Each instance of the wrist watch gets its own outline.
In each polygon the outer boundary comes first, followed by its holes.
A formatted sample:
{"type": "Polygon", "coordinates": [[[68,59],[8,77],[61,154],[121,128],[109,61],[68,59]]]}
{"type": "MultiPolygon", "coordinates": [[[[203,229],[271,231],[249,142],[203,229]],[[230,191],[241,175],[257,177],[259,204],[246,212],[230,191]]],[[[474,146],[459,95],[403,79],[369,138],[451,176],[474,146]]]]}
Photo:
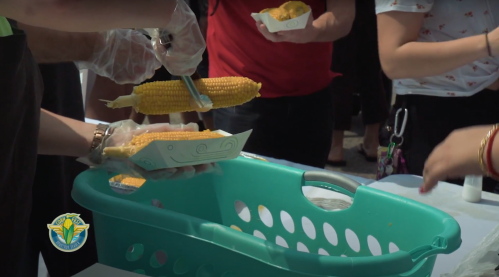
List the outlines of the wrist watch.
{"type": "Polygon", "coordinates": [[[91,155],[90,156],[93,163],[100,163],[101,159],[101,155],[94,153],[94,149],[95,150],[104,143],[105,139],[106,139],[112,134],[113,130],[109,125],[105,124],[98,124],[96,127],[90,149],[89,151],[91,155]]]}

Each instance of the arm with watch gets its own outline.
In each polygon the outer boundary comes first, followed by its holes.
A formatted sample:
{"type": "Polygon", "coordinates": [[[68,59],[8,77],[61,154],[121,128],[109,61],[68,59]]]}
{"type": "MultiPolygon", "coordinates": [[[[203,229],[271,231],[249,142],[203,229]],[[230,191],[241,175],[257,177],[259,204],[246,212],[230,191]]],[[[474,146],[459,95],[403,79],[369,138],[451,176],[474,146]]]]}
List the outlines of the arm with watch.
{"type": "Polygon", "coordinates": [[[108,125],[102,124],[97,125],[76,120],[57,115],[46,110],[41,109],[40,128],[38,142],[38,153],[44,155],[54,155],[76,157],[82,158],[89,165],[99,168],[104,168],[110,171],[131,175],[135,177],[142,177],[148,179],[161,179],[183,177],[191,177],[197,174],[210,172],[215,169],[215,164],[207,164],[195,166],[188,166],[180,168],[151,171],[146,171],[125,159],[108,158],[102,156],[102,151],[104,147],[122,145],[131,140],[133,136],[148,132],[189,131],[198,131],[198,125],[193,123],[176,125],[165,123],[158,124],[142,125],[137,124],[131,120],[126,120],[113,123],[108,125]]]}

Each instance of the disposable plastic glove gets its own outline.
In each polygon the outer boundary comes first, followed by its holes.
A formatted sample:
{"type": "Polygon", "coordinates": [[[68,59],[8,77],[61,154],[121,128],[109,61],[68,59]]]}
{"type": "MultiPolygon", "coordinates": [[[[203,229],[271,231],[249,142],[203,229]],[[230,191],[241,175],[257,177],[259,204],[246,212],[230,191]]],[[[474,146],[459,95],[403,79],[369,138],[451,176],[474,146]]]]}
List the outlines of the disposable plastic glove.
{"type": "Polygon", "coordinates": [[[181,131],[191,132],[200,130],[198,125],[194,123],[173,125],[173,124],[164,123],[145,125],[140,125],[131,120],[125,120],[110,124],[110,128],[114,129],[111,135],[87,157],[79,160],[79,161],[96,168],[103,168],[111,172],[129,175],[138,178],[143,178],[151,180],[169,179],[186,178],[190,178],[202,173],[214,172],[220,170],[219,166],[213,163],[191,166],[187,166],[176,168],[172,168],[148,171],[137,165],[126,158],[116,158],[106,157],[102,155],[104,147],[122,146],[126,144],[138,135],[149,132],[158,132],[181,131]],[[89,161],[101,161],[97,163],[93,163],[89,161]]]}
{"type": "Polygon", "coordinates": [[[189,76],[193,74],[202,60],[202,56],[206,48],[206,44],[201,32],[195,15],[187,4],[182,0],[176,0],[177,4],[171,15],[171,19],[167,26],[163,28],[149,29],[145,29],[148,33],[151,39],[157,58],[170,73],[175,76],[189,76]],[[172,36],[170,47],[166,47],[161,44],[161,38],[168,38],[168,34],[172,36]]]}
{"type": "Polygon", "coordinates": [[[155,56],[154,50],[149,40],[145,35],[138,31],[126,29],[117,29],[100,33],[101,37],[96,43],[92,57],[87,61],[80,61],[76,63],[79,69],[88,69],[101,76],[109,78],[119,84],[138,84],[152,77],[157,69],[162,66],[155,56]]]}

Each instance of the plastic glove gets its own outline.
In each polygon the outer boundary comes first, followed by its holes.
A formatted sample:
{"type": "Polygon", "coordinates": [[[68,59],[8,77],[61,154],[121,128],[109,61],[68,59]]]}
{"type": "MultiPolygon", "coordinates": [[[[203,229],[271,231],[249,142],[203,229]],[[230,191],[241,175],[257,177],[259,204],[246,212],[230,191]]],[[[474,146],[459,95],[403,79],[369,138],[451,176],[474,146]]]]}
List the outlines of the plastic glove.
{"type": "Polygon", "coordinates": [[[195,15],[187,4],[182,0],[176,0],[177,4],[174,10],[169,23],[162,29],[145,29],[151,38],[152,43],[157,57],[168,71],[175,76],[191,76],[202,61],[202,56],[206,48],[206,44],[202,34],[195,15]],[[161,44],[161,38],[168,38],[168,34],[172,36],[170,47],[166,47],[161,44]]]}
{"type": "Polygon", "coordinates": [[[83,159],[79,159],[79,161],[96,168],[103,168],[111,172],[116,173],[129,175],[138,178],[143,178],[151,180],[169,179],[190,178],[202,173],[214,172],[221,169],[216,164],[212,163],[193,166],[188,166],[177,168],[172,168],[148,171],[137,165],[126,158],[116,158],[106,157],[102,155],[104,147],[123,146],[134,138],[132,137],[148,132],[189,131],[199,131],[198,125],[194,123],[173,125],[167,123],[163,123],[147,125],[140,125],[131,120],[125,120],[110,124],[110,128],[114,129],[111,135],[104,140],[89,156],[83,159]],[[101,161],[98,163],[93,163],[89,161],[101,161]]]}
{"type": "Polygon", "coordinates": [[[93,54],[89,61],[80,61],[76,63],[79,69],[89,69],[101,76],[109,78],[119,84],[125,84],[129,83],[138,84],[154,76],[156,70],[161,67],[161,63],[156,59],[154,50],[149,40],[145,35],[138,31],[126,29],[117,29],[101,33],[100,39],[96,43],[93,54]]]}

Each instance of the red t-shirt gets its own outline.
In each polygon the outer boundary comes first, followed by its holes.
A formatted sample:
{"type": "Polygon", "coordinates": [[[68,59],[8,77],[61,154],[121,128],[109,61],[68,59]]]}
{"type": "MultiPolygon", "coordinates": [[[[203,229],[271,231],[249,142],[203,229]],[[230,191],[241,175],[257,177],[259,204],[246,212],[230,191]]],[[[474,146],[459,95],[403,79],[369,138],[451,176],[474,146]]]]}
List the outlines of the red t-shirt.
{"type": "MultiPolygon", "coordinates": [[[[338,75],[330,70],[333,46],[332,42],[299,44],[283,42],[275,43],[268,40],[260,33],[251,14],[269,7],[279,7],[285,0],[220,0],[214,15],[210,16],[213,12],[217,0],[209,0],[207,40],[207,47],[209,55],[209,77],[243,76],[262,83],[261,93],[262,97],[271,98],[285,96],[297,96],[311,94],[327,87],[333,78],[338,75]]],[[[307,4],[311,6],[315,19],[325,12],[326,1],[316,0],[308,0],[307,4]]]]}

